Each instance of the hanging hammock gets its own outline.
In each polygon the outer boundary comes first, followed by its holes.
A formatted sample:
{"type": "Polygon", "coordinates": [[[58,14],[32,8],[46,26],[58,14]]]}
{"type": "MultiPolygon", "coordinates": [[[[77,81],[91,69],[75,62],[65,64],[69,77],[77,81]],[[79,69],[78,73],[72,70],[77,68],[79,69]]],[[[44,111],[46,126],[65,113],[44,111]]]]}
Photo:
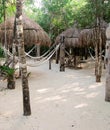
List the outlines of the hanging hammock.
{"type": "MultiPolygon", "coordinates": [[[[49,60],[59,48],[60,46],[60,44],[58,44],[47,56],[43,57],[45,55],[43,54],[42,56],[38,57],[33,57],[28,54],[27,53],[27,56],[31,58],[33,61],[34,59],[34,63],[32,64],[27,63],[27,66],[35,67],[43,64],[49,60]],[[39,61],[37,60],[35,64],[35,60],[37,59],[41,59],[39,61]]],[[[13,54],[8,50],[4,47],[2,47],[2,48],[6,54],[8,54],[11,58],[12,60],[13,58],[13,54]]],[[[19,61],[19,59],[16,55],[15,57],[16,61],[19,61]]],[[[45,54],[50,51],[50,49],[45,53],[45,54]]],[[[56,45],[52,46],[51,48],[55,46],[56,45]]],[[[11,59],[10,64],[12,61],[11,59]]],[[[31,51],[27,52],[29,53],[31,51]]]]}

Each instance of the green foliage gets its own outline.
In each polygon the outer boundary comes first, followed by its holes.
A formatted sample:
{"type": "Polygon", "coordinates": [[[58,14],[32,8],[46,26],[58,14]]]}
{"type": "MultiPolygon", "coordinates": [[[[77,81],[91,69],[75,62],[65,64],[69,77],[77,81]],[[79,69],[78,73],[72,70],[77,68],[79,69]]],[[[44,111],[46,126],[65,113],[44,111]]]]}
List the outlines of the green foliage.
{"type": "MultiPolygon", "coordinates": [[[[30,18],[31,18],[40,24],[47,33],[48,33],[54,43],[54,40],[59,33],[68,28],[73,26],[73,25],[76,20],[77,22],[81,28],[90,27],[96,22],[96,18],[97,16],[102,18],[107,22],[109,22],[110,20],[110,1],[108,0],[108,4],[104,4],[104,0],[41,0],[42,5],[40,7],[36,6],[35,1],[38,2],[35,0],[27,0],[26,2],[25,0],[24,11],[30,18]]],[[[11,0],[11,3],[10,0],[1,0],[0,9],[0,16],[1,20],[3,20],[4,12],[5,9],[8,16],[9,16],[13,14],[14,11],[15,13],[15,0],[11,0]]]]}
{"type": "Polygon", "coordinates": [[[4,52],[2,48],[0,46],[0,58],[3,58],[4,56],[4,52]]]}
{"type": "Polygon", "coordinates": [[[104,4],[104,1],[102,0],[42,0],[42,6],[39,8],[35,6],[32,2],[30,3],[27,2],[26,10],[25,10],[30,17],[40,24],[47,33],[48,33],[54,43],[54,40],[59,33],[68,28],[73,26],[75,20],[79,25],[79,27],[84,28],[93,26],[93,25],[96,21],[96,16],[101,17],[103,17],[106,22],[110,21],[110,2],[109,0],[108,4],[104,4]]]}
{"type": "Polygon", "coordinates": [[[16,8],[15,9],[16,5],[16,0],[10,0],[12,1],[8,0],[1,0],[0,3],[0,23],[4,21],[5,18],[12,16],[15,12],[16,8]]]}
{"type": "Polygon", "coordinates": [[[15,71],[16,70],[7,66],[3,66],[5,65],[1,66],[0,65],[0,70],[3,74],[4,75],[7,77],[12,76],[14,73],[15,71]]]}

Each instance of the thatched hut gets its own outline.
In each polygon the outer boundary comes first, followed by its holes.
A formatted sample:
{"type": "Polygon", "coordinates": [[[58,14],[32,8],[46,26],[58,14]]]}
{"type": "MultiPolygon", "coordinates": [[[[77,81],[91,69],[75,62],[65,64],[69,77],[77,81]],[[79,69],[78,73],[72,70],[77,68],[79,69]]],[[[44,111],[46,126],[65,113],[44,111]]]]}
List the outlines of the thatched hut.
{"type": "Polygon", "coordinates": [[[72,27],[68,29],[65,31],[64,31],[56,37],[55,43],[58,44],[60,43],[60,38],[62,35],[66,38],[65,39],[64,43],[66,47],[79,47],[80,46],[79,41],[79,32],[80,34],[79,28],[78,30],[75,26],[73,27],[72,27]]]}
{"type": "MultiPolygon", "coordinates": [[[[86,47],[95,46],[95,43],[97,42],[95,42],[97,38],[96,37],[97,33],[96,35],[96,28],[91,28],[93,29],[82,29],[79,36],[79,41],[82,47],[85,47],[88,46],[86,47]]],[[[101,28],[101,35],[102,41],[102,45],[105,46],[106,38],[105,31],[106,29],[105,28],[101,28]]]]}
{"type": "MultiPolygon", "coordinates": [[[[29,45],[28,46],[35,44],[48,45],[46,46],[50,45],[51,42],[49,37],[45,31],[35,22],[31,20],[31,19],[24,15],[23,16],[23,23],[24,37],[24,41],[25,45],[29,45]]],[[[7,18],[6,22],[0,24],[0,40],[2,44],[6,44],[4,43],[7,42],[7,44],[11,46],[13,41],[13,35],[14,23],[14,19],[16,18],[12,17],[8,19],[7,18]]]]}
{"type": "MultiPolygon", "coordinates": [[[[80,31],[76,26],[75,24],[74,26],[70,28],[65,31],[64,31],[59,35],[57,37],[55,41],[56,44],[58,44],[62,41],[60,41],[61,36],[64,36],[65,37],[64,42],[65,47],[66,51],[65,51],[67,55],[68,58],[66,60],[66,66],[74,66],[76,69],[77,64],[76,66],[77,62],[76,64],[76,55],[79,55],[79,47],[80,49],[81,45],[79,41],[79,37],[80,31]],[[77,47],[78,49],[76,49],[77,47]],[[68,52],[69,50],[69,54],[68,52]]],[[[56,58],[56,64],[58,61],[58,57],[57,59],[58,55],[56,58]]],[[[62,57],[61,54],[60,57],[62,57]]]]}
{"type": "MultiPolygon", "coordinates": [[[[93,27],[93,28],[86,29],[82,29],[80,33],[79,38],[80,44],[83,44],[80,46],[89,46],[87,47],[91,46],[95,46],[95,43],[97,42],[95,42],[97,38],[96,39],[97,31],[98,28],[97,27],[93,27]]],[[[101,36],[102,40],[102,45],[105,46],[106,38],[106,34],[105,36],[106,27],[109,25],[103,20],[101,20],[100,23],[101,36]]]]}

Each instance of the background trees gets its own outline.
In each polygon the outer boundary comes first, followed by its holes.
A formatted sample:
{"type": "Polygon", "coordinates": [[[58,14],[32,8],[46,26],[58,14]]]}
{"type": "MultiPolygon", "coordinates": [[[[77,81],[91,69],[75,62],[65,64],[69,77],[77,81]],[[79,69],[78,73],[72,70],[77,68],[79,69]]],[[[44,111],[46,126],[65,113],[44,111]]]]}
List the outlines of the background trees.
{"type": "MultiPolygon", "coordinates": [[[[41,3],[40,7],[35,6],[35,0],[31,0],[31,4],[30,2],[27,2],[26,5],[25,12],[33,19],[37,22],[43,27],[45,31],[47,31],[52,39],[53,41],[55,37],[64,30],[68,28],[69,27],[73,26],[75,20],[78,23],[80,28],[85,28],[93,26],[96,21],[96,9],[94,0],[79,0],[81,1],[75,0],[60,0],[62,1],[56,0],[41,0],[42,5],[41,3]]],[[[96,1],[98,4],[97,8],[98,12],[97,13],[101,15],[106,22],[110,21],[110,2],[109,2],[106,4],[104,4],[104,0],[96,0],[96,1]]]]}
{"type": "MultiPolygon", "coordinates": [[[[59,0],[41,0],[40,5],[41,6],[37,6],[38,1],[36,0],[26,0],[25,3],[24,10],[26,14],[37,22],[43,27],[45,31],[47,31],[52,39],[53,41],[55,37],[64,30],[71,26],[73,26],[75,20],[76,21],[77,21],[79,25],[79,27],[83,28],[93,26],[93,22],[94,24],[96,19],[95,14],[96,16],[95,10],[96,12],[95,4],[94,0],[59,0]]],[[[12,1],[6,0],[1,0],[0,5],[0,22],[3,21],[4,15],[5,15],[4,13],[6,12],[7,17],[13,15],[16,9],[15,4],[16,0],[10,0],[12,1]]],[[[109,2],[106,4],[104,4],[104,0],[96,0],[98,4],[97,9],[98,7],[98,13],[102,13],[101,14],[106,22],[110,21],[110,2],[109,2]]]]}

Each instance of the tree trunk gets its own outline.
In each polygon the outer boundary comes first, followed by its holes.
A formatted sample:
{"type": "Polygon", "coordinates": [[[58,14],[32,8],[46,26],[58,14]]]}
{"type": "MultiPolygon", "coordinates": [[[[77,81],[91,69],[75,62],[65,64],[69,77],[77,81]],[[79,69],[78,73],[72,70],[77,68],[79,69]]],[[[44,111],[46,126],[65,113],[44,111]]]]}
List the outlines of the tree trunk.
{"type": "Polygon", "coordinates": [[[61,40],[60,51],[60,71],[65,71],[65,47],[64,40],[64,36],[61,36],[61,40]]]}
{"type": "Polygon", "coordinates": [[[17,42],[19,43],[17,43],[19,46],[18,45],[19,49],[18,47],[19,53],[19,59],[21,71],[22,84],[23,96],[23,105],[24,115],[26,116],[31,115],[30,101],[29,90],[28,83],[27,72],[26,59],[24,51],[24,40],[23,31],[22,16],[22,6],[23,0],[17,0],[16,3],[16,11],[17,9],[16,15],[16,19],[17,35],[17,42]]]}
{"type": "MultiPolygon", "coordinates": [[[[16,58],[15,60],[16,52],[16,47],[15,43],[16,29],[16,21],[15,19],[14,24],[13,34],[13,38],[12,51],[13,55],[12,66],[11,66],[15,71],[16,58]]],[[[8,77],[7,82],[7,88],[10,89],[15,89],[15,73],[14,73],[8,77]]]]}
{"type": "Polygon", "coordinates": [[[106,31],[107,40],[106,43],[106,52],[105,57],[106,71],[106,81],[105,94],[105,101],[109,101],[110,103],[110,23],[109,26],[106,31]]]}
{"type": "Polygon", "coordinates": [[[10,75],[9,77],[8,75],[7,82],[7,88],[10,89],[15,89],[15,84],[14,75],[10,75]]]}
{"type": "MultiPolygon", "coordinates": [[[[15,89],[15,73],[13,73],[13,74],[8,76],[7,83],[7,88],[10,89],[15,89]]],[[[13,57],[12,66],[11,66],[14,70],[15,68],[15,56],[16,52],[15,47],[15,40],[13,38],[13,48],[12,46],[13,57]]]]}
{"type": "Polygon", "coordinates": [[[102,49],[102,45],[101,32],[100,27],[99,26],[97,30],[96,28],[96,40],[95,53],[96,58],[95,63],[95,72],[96,78],[96,82],[101,82],[102,66],[102,54],[101,56],[102,49]]]}

